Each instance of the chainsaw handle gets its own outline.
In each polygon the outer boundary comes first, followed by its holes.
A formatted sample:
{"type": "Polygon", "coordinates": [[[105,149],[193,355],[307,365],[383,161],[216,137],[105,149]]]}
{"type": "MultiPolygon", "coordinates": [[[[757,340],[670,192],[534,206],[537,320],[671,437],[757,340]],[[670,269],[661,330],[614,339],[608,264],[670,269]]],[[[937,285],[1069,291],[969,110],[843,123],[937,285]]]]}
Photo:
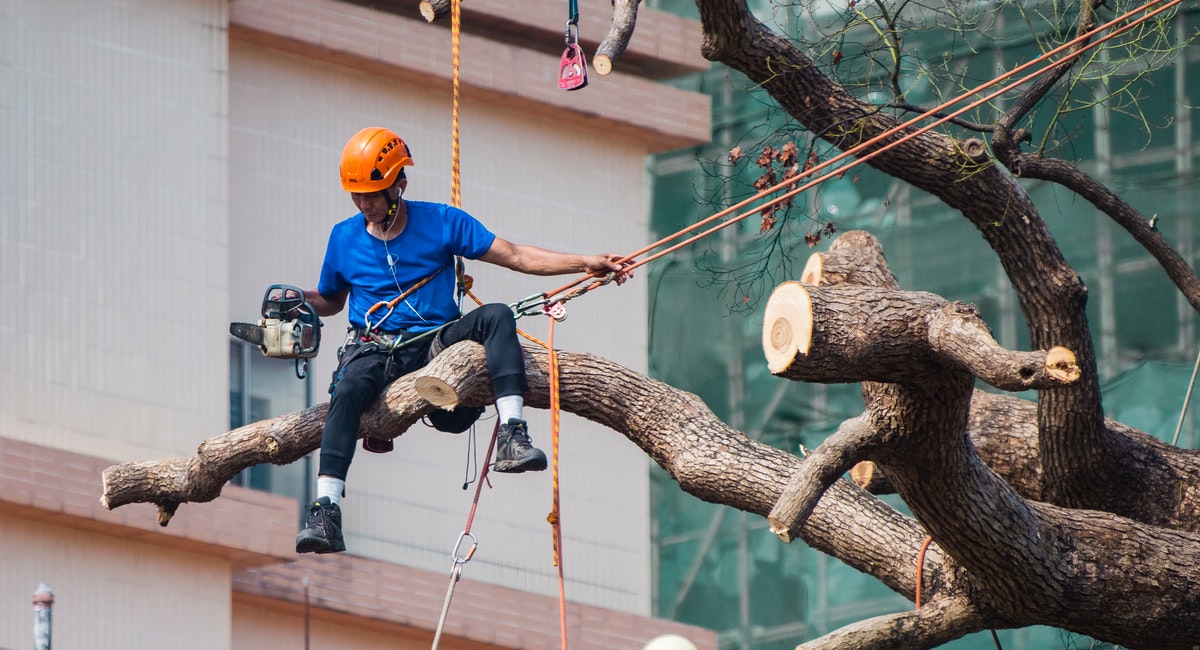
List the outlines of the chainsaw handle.
{"type": "Polygon", "coordinates": [[[305,303],[304,291],[297,286],[285,284],[273,284],[267,288],[262,302],[261,313],[263,318],[288,318],[294,315],[305,303]]]}

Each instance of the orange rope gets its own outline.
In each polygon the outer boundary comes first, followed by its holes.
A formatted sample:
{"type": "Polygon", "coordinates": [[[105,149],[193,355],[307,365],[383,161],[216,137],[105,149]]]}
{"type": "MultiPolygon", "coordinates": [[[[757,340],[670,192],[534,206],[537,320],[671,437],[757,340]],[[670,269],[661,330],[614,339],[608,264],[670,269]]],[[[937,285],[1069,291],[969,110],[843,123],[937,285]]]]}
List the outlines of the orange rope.
{"type": "Polygon", "coordinates": [[[927,549],[932,540],[932,536],[927,536],[924,541],[920,549],[917,561],[916,570],[916,578],[915,605],[918,610],[921,605],[921,597],[922,581],[923,565],[927,549]]]}
{"type": "MultiPolygon", "coordinates": [[[[564,573],[562,563],[562,538],[559,513],[559,423],[558,362],[553,347],[554,319],[550,319],[549,345],[520,330],[519,334],[549,350],[550,379],[550,404],[552,428],[553,488],[553,502],[552,511],[548,517],[553,529],[553,539],[554,563],[557,567],[560,603],[560,622],[563,650],[567,650],[567,639],[564,573]]],[[[461,208],[461,183],[459,129],[461,0],[451,0],[452,65],[453,69],[452,96],[452,148],[451,203],[455,208],[461,208]]],[[[463,535],[469,535],[483,483],[486,479],[492,452],[499,429],[498,419],[493,436],[463,535]]],[[[484,304],[467,287],[462,290],[478,305],[484,304]]]]}
{"type": "Polygon", "coordinates": [[[558,569],[558,582],[560,602],[560,622],[563,650],[567,650],[567,635],[565,609],[565,589],[562,556],[562,541],[559,490],[559,456],[560,422],[559,366],[556,352],[553,346],[555,319],[551,318],[549,326],[549,366],[550,406],[552,433],[552,478],[553,490],[552,509],[547,518],[553,528],[553,543],[554,563],[558,569]]]}
{"type": "Polygon", "coordinates": [[[452,66],[453,70],[452,79],[452,146],[451,203],[454,207],[461,208],[461,193],[459,127],[460,83],[460,51],[461,29],[461,0],[451,0],[451,6],[452,66]]]}
{"type": "MultiPolygon", "coordinates": [[[[830,178],[842,175],[845,171],[930,130],[1008,91],[1008,86],[994,92],[889,143],[772,200],[660,252],[637,261],[632,261],[637,257],[662,246],[683,235],[724,217],[735,211],[791,185],[900,132],[987,88],[1007,79],[1028,68],[1068,49],[1132,16],[1140,11],[1144,11],[1165,0],[1154,0],[1089,31],[1004,74],[857,145],[780,183],[622,258],[621,262],[632,262],[624,268],[627,272],[679,249],[788,199],[830,178]]],[[[1037,77],[1099,45],[1180,4],[1183,0],[1171,0],[1163,6],[1145,15],[1051,64],[1016,81],[1013,85],[1019,85],[1037,77]]],[[[574,297],[605,284],[595,274],[589,274],[546,294],[553,299],[560,294],[588,281],[592,283],[566,297],[574,297]]]]}

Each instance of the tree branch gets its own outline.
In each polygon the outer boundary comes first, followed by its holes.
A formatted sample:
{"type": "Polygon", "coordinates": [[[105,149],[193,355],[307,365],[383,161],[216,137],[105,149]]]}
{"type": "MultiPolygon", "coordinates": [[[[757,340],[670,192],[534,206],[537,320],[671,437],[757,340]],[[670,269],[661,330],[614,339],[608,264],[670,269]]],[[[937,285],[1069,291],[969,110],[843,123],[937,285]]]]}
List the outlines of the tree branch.
{"type": "Polygon", "coordinates": [[[982,621],[977,612],[963,602],[947,598],[935,600],[915,610],[880,616],[850,624],[817,639],[803,643],[795,650],[905,650],[915,648],[931,648],[939,646],[981,629],[982,621]]]}
{"type": "Polygon", "coordinates": [[[946,304],[940,311],[928,315],[929,336],[932,347],[949,360],[962,366],[987,383],[1002,390],[1017,391],[1066,385],[1079,379],[1080,370],[1071,351],[1062,347],[1054,347],[1047,351],[1020,352],[1007,350],[996,343],[975,306],[955,302],[946,304]]]}
{"type": "Polygon", "coordinates": [[[613,16],[609,30],[598,46],[593,58],[593,65],[598,74],[605,75],[609,74],[613,68],[613,62],[625,51],[632,36],[636,23],[638,6],[641,0],[612,0],[613,16]]]}
{"type": "Polygon", "coordinates": [[[1068,161],[1014,150],[1009,152],[1001,161],[1021,177],[1050,181],[1065,187],[1089,202],[1126,231],[1157,261],[1194,310],[1200,311],[1200,280],[1189,265],[1157,228],[1153,219],[1148,219],[1118,195],[1068,161]]]}
{"type": "Polygon", "coordinates": [[[932,294],[881,289],[846,284],[818,287],[789,281],[776,287],[764,308],[763,347],[771,373],[792,380],[840,383],[864,381],[894,383],[919,381],[924,377],[941,374],[947,362],[971,371],[995,386],[1017,390],[1057,388],[1079,379],[1073,356],[1067,349],[1023,353],[1006,351],[993,341],[975,308],[948,302],[932,294]]]}
{"type": "Polygon", "coordinates": [[[861,415],[843,422],[835,433],[827,438],[814,452],[810,453],[789,480],[780,497],[767,517],[772,532],[785,542],[789,542],[799,535],[801,527],[827,489],[860,459],[864,449],[875,443],[878,436],[867,417],[861,415]]]}

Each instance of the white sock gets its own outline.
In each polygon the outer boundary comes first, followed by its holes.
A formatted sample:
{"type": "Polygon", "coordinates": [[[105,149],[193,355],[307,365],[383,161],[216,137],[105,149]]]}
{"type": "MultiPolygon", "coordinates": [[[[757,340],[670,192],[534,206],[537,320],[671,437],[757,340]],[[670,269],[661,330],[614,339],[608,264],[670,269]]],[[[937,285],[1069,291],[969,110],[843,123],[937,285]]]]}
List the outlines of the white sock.
{"type": "Polygon", "coordinates": [[[331,476],[319,476],[317,480],[317,498],[325,497],[329,497],[334,504],[339,504],[345,488],[345,481],[331,476]]]}
{"type": "Polygon", "coordinates": [[[498,398],[495,403],[499,414],[499,419],[502,424],[506,423],[511,419],[523,419],[523,397],[519,395],[511,395],[498,398]]]}

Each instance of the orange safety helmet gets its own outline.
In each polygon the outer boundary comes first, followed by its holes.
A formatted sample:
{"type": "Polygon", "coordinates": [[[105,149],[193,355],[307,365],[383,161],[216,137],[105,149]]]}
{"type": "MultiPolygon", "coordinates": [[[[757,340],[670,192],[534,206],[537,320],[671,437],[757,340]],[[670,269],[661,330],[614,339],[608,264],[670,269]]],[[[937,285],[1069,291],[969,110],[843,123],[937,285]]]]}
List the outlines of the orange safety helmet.
{"type": "Polygon", "coordinates": [[[404,166],[410,166],[414,164],[409,148],[403,140],[391,130],[381,127],[367,127],[355,134],[346,144],[341,157],[340,172],[343,189],[349,192],[365,193],[385,190],[393,184],[404,166]]]}

